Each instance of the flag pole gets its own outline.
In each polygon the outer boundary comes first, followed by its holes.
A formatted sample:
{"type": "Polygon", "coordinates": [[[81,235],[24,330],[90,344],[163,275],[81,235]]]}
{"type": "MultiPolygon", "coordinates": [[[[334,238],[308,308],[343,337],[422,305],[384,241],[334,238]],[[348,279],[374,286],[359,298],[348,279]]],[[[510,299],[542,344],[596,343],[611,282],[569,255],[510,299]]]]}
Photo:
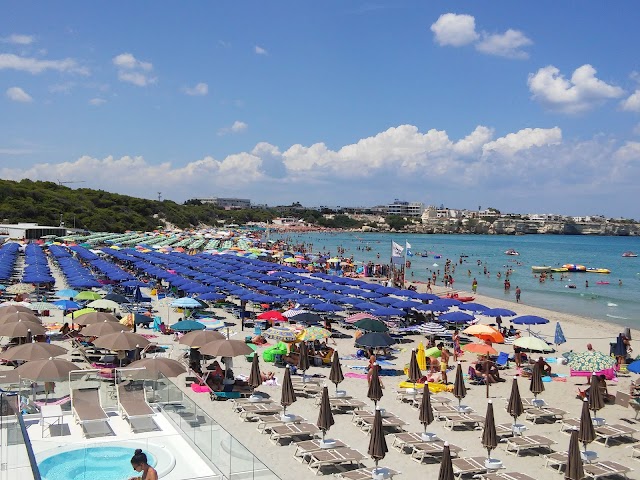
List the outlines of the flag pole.
{"type": "Polygon", "coordinates": [[[403,269],[403,280],[402,289],[404,289],[406,284],[406,276],[407,260],[407,256],[408,246],[407,248],[408,243],[405,238],[404,260],[403,269]]]}

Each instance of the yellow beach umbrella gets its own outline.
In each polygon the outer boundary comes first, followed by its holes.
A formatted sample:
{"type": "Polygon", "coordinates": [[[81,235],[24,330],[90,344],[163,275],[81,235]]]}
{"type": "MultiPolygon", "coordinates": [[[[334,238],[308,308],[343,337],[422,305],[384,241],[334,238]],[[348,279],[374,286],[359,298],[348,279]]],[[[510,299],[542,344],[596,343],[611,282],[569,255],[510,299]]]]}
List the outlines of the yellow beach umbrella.
{"type": "Polygon", "coordinates": [[[427,368],[426,358],[425,354],[425,350],[424,346],[422,342],[420,342],[417,349],[416,354],[418,365],[422,371],[425,371],[427,368]]]}

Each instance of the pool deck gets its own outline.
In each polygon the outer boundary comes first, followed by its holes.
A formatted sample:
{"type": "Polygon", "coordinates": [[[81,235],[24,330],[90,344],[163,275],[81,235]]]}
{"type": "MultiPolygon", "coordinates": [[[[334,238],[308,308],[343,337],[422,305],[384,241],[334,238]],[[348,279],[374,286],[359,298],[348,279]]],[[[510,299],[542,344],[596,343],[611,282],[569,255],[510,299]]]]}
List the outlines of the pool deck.
{"type": "Polygon", "coordinates": [[[84,436],[82,427],[75,420],[71,412],[63,412],[61,419],[47,419],[47,424],[43,426],[38,415],[28,415],[24,418],[37,461],[62,448],[66,450],[76,447],[81,448],[99,445],[123,446],[123,442],[132,441],[136,443],[135,448],[144,448],[144,444],[151,444],[160,449],[167,449],[175,458],[175,465],[169,472],[162,476],[163,480],[216,479],[223,478],[213,464],[205,460],[179,432],[163,412],[159,411],[151,418],[141,419],[148,428],[141,428],[138,433],[133,432],[128,422],[116,412],[107,410],[109,417],[107,430],[102,426],[89,437],[84,436]]]}

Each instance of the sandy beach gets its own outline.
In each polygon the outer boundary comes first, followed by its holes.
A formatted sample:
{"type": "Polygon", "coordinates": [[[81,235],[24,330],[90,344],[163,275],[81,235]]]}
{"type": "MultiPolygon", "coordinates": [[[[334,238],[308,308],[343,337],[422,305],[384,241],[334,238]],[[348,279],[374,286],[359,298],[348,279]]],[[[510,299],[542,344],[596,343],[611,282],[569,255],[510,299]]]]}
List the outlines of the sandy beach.
{"type": "MultiPolygon", "coordinates": [[[[282,479],[306,478],[312,474],[307,466],[294,458],[294,445],[275,445],[257,430],[255,422],[243,422],[233,410],[231,401],[211,401],[207,393],[196,393],[186,386],[184,375],[175,379],[176,383],[220,424],[250,450],[282,479]]],[[[609,353],[609,343],[614,341],[621,327],[527,306],[525,291],[522,304],[515,306],[511,303],[477,295],[476,301],[492,307],[514,308],[519,315],[539,315],[550,319],[550,324],[533,327],[534,331],[543,335],[552,342],[556,321],[561,322],[567,342],[559,347],[558,351],[545,357],[558,357],[569,350],[584,351],[587,343],[592,343],[595,349],[609,353]]],[[[565,418],[580,417],[581,401],[576,398],[577,387],[586,388],[584,377],[569,377],[569,367],[552,362],[553,372],[567,375],[566,382],[556,381],[545,383],[545,392],[540,396],[550,405],[567,411],[565,418]]],[[[541,454],[524,453],[517,457],[505,451],[505,444],[501,443],[491,456],[503,461],[506,471],[518,471],[540,479],[552,479],[560,477],[555,469],[545,468],[545,457],[541,454]]],[[[399,383],[405,379],[404,375],[382,377],[386,388],[379,406],[405,420],[407,432],[422,432],[422,427],[418,420],[418,409],[395,398],[399,383]]],[[[482,430],[449,430],[444,428],[444,422],[437,420],[427,428],[440,438],[462,448],[461,457],[486,457],[486,451],[481,444],[482,430]]],[[[409,455],[392,448],[393,434],[385,436],[390,450],[380,464],[402,472],[402,478],[421,478],[438,475],[439,463],[416,463],[409,455]]],[[[352,413],[334,414],[335,424],[327,434],[328,438],[338,439],[367,456],[364,462],[367,467],[373,467],[374,462],[366,455],[369,439],[352,421],[352,413]]],[[[502,371],[504,382],[491,385],[490,394],[497,424],[511,423],[512,419],[505,409],[515,371],[513,361],[509,369],[502,371]]],[[[636,463],[631,457],[630,443],[618,443],[614,441],[607,448],[600,442],[591,443],[588,449],[597,452],[599,459],[611,460],[634,467],[636,463]]],[[[559,423],[531,423],[518,420],[527,426],[526,434],[544,435],[554,440],[553,451],[564,452],[568,447],[569,435],[561,432],[559,423]]],[[[619,423],[635,428],[639,426],[632,409],[608,404],[599,414],[610,424],[619,423]]],[[[412,349],[421,341],[427,341],[422,334],[405,337],[411,342],[399,344],[391,365],[383,368],[402,370],[409,361],[412,349]]],[[[367,379],[348,376],[339,387],[349,395],[366,403],[372,409],[374,404],[367,398],[367,379]]],[[[303,417],[315,425],[318,415],[315,398],[300,397],[286,411],[303,417]]],[[[485,386],[472,386],[467,380],[468,394],[463,402],[481,415],[485,414],[487,403],[485,386]]],[[[154,334],[152,341],[173,347],[168,350],[168,357],[181,358],[187,348],[176,344],[172,335],[162,335],[139,328],[139,333],[154,334]]],[[[337,338],[335,346],[341,357],[348,357],[356,351],[352,337],[355,331],[336,327],[346,338],[337,338]]],[[[610,394],[620,390],[626,393],[633,378],[628,376],[609,382],[610,394]]],[[[169,325],[175,322],[181,314],[166,307],[156,307],[157,313],[169,325]]],[[[353,367],[366,365],[366,360],[345,359],[342,363],[344,373],[363,373],[353,367]]],[[[325,377],[330,393],[336,388],[328,381],[329,367],[311,367],[307,374],[325,377]]],[[[263,385],[258,390],[278,403],[280,399],[280,387],[263,385]]],[[[234,373],[249,375],[250,365],[242,356],[234,360],[234,373]]],[[[264,362],[261,357],[262,371],[274,370],[280,385],[285,371],[264,362]]],[[[519,383],[522,398],[531,397],[528,379],[521,379],[519,383]]],[[[238,324],[230,328],[233,338],[244,339],[252,330],[241,332],[238,324]]],[[[462,359],[463,372],[477,357],[467,352],[462,359]]],[[[229,322],[238,321],[221,309],[215,309],[215,314],[222,316],[229,322]]],[[[54,312],[54,316],[42,318],[46,322],[61,322],[61,312],[54,312]]],[[[512,353],[512,346],[493,344],[497,350],[512,353]]],[[[56,268],[52,268],[54,275],[64,284],[56,268]]],[[[435,293],[445,293],[445,288],[437,288],[435,293]]],[[[482,317],[481,323],[490,323],[490,319],[482,317]]],[[[448,378],[452,382],[455,373],[451,371],[448,378]]],[[[640,333],[634,330],[631,337],[636,338],[640,333]]],[[[257,348],[260,354],[267,346],[257,348]]],[[[452,394],[444,394],[456,402],[452,394]]],[[[630,478],[637,478],[632,471],[630,478]]],[[[328,469],[327,474],[336,472],[328,469]]],[[[417,285],[419,290],[425,285],[417,285]]],[[[62,342],[68,348],[68,342],[62,342]]]]}

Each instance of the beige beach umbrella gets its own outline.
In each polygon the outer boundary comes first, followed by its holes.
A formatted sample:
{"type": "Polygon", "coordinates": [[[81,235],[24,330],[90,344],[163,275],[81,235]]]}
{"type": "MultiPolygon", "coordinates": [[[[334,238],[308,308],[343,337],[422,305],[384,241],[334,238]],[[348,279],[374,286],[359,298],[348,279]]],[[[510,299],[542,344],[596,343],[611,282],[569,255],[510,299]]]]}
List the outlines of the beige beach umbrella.
{"type": "Polygon", "coordinates": [[[172,359],[161,357],[155,357],[151,358],[146,358],[131,363],[127,368],[134,369],[142,369],[142,370],[127,372],[133,377],[137,379],[143,379],[156,380],[163,376],[170,378],[175,377],[185,372],[186,368],[179,362],[172,359]]]}
{"type": "Polygon", "coordinates": [[[72,371],[80,370],[80,368],[74,363],[64,359],[54,358],[47,358],[49,359],[35,360],[27,362],[15,369],[20,377],[35,381],[53,382],[68,379],[68,375],[72,371]]]}
{"type": "Polygon", "coordinates": [[[198,348],[204,345],[217,340],[224,340],[227,338],[221,333],[216,331],[208,330],[199,330],[197,331],[192,331],[186,334],[179,339],[179,343],[188,346],[192,348],[198,348]]]}
{"type": "Polygon", "coordinates": [[[25,306],[21,305],[8,305],[0,307],[0,317],[1,317],[10,313],[22,312],[27,313],[34,314],[33,310],[32,310],[25,306]]]}
{"type": "Polygon", "coordinates": [[[12,338],[16,337],[21,338],[28,337],[29,335],[43,335],[46,333],[46,329],[39,323],[19,320],[20,321],[1,324],[0,327],[0,336],[6,336],[12,338]]]}
{"type": "Polygon", "coordinates": [[[93,311],[74,318],[74,322],[83,325],[90,325],[96,323],[100,323],[106,321],[104,320],[119,323],[118,318],[111,314],[103,312],[97,312],[93,311]]]}
{"type": "Polygon", "coordinates": [[[43,342],[35,342],[33,343],[27,343],[13,347],[0,354],[0,358],[10,361],[20,360],[27,361],[46,359],[66,354],[67,350],[59,346],[43,342]]]}
{"type": "Polygon", "coordinates": [[[123,331],[129,331],[131,327],[116,322],[105,320],[101,322],[88,325],[82,330],[82,334],[86,336],[94,336],[98,337],[123,331]]]}
{"type": "Polygon", "coordinates": [[[24,321],[41,324],[42,322],[40,318],[36,316],[33,312],[28,312],[30,313],[19,311],[21,312],[14,312],[5,314],[0,317],[0,324],[10,323],[14,323],[18,321],[24,321]]]}
{"type": "Polygon", "coordinates": [[[93,342],[96,347],[104,348],[115,351],[129,351],[138,348],[143,348],[152,343],[144,337],[138,334],[129,332],[121,331],[121,332],[109,334],[99,337],[93,342]]]}

